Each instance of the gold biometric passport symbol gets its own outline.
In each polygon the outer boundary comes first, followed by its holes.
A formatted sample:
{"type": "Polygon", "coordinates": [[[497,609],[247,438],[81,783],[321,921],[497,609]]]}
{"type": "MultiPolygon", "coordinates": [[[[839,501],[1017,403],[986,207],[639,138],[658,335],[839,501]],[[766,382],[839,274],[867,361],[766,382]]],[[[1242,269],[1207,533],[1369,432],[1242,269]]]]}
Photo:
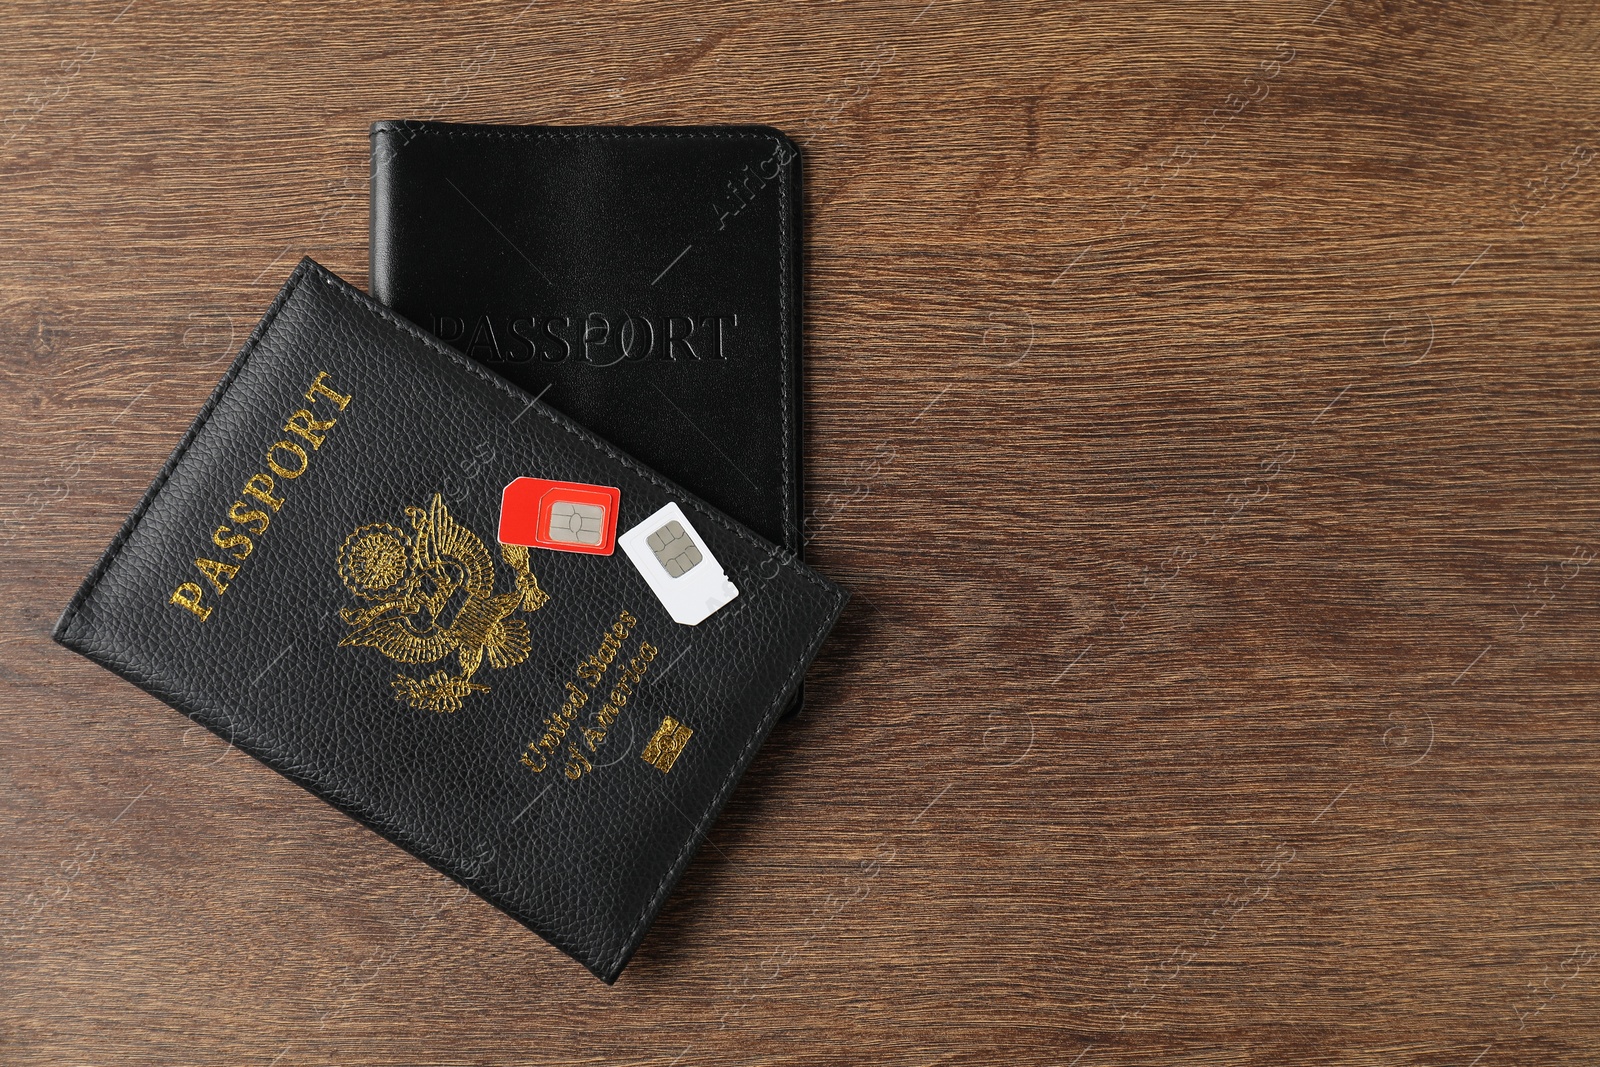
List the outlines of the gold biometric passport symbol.
{"type": "Polygon", "coordinates": [[[642,759],[664,773],[669,773],[695,731],[671,716],[663,717],[662,722],[641,753],[642,759]]]}
{"type": "Polygon", "coordinates": [[[402,664],[432,664],[456,654],[460,673],[439,670],[419,680],[401,673],[392,680],[395,699],[411,707],[444,713],[457,711],[470,694],[490,691],[487,685],[471,680],[486,660],[491,668],[506,668],[523,662],[532,650],[528,624],[515,614],[535,611],[550,600],[530,570],[528,548],[500,543],[500,556],[514,571],[514,591],[495,594],[495,566],[489,550],[477,535],[453,519],[438,493],[427,508],[405,507],[412,533],[384,521],[361,526],[346,538],[337,555],[337,571],[347,591],[368,606],[341,609],[340,615],[351,629],[339,646],[367,646],[402,664]]]}

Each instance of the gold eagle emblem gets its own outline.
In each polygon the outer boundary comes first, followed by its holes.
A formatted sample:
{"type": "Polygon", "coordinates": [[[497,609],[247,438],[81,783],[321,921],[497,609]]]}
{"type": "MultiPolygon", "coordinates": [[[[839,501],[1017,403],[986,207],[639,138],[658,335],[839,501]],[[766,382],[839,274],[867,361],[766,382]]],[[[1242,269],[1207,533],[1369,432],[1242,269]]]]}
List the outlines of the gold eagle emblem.
{"type": "Polygon", "coordinates": [[[480,537],[453,519],[438,493],[428,508],[405,507],[411,533],[384,521],[359,527],[347,537],[337,553],[337,571],[346,589],[366,606],[340,609],[341,618],[351,629],[339,646],[367,646],[402,664],[431,664],[457,656],[458,673],[440,669],[421,679],[401,674],[392,680],[395,699],[411,707],[445,713],[459,710],[465,698],[490,688],[472,679],[485,662],[497,670],[524,662],[532,648],[528,623],[515,615],[539,610],[549,599],[529,569],[528,549],[500,543],[500,556],[514,571],[514,590],[496,594],[495,562],[480,537]]]}

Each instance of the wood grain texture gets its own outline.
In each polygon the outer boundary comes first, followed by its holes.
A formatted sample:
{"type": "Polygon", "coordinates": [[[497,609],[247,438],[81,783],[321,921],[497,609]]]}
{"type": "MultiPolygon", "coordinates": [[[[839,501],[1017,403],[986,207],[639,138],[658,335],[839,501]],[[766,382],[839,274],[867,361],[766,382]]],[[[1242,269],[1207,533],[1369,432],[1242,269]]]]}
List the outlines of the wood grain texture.
{"type": "Polygon", "coordinates": [[[0,430],[3,436],[0,771],[0,1062],[7,1064],[1035,1064],[1592,1065],[1600,1056],[1600,654],[1599,219],[1597,12],[1584,4],[1352,0],[1232,3],[925,3],[307,5],[26,0],[0,12],[0,430]],[[805,146],[808,529],[811,559],[858,596],[809,679],[807,714],[777,730],[622,981],[606,989],[514,923],[175,713],[47,640],[57,613],[146,486],[297,257],[308,253],[360,285],[366,277],[367,123],[397,116],[492,122],[773,123],[805,146]]]}

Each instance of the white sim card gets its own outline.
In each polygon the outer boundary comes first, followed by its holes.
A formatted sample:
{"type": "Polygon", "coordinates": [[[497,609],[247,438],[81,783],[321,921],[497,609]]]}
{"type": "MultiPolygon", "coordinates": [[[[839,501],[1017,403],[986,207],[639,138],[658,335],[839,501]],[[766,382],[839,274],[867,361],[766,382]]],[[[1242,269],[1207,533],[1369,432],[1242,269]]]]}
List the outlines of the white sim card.
{"type": "Polygon", "coordinates": [[[729,579],[709,548],[676,503],[669,503],[617,538],[617,542],[674,620],[680,624],[696,625],[738,596],[740,592],[729,579]]]}

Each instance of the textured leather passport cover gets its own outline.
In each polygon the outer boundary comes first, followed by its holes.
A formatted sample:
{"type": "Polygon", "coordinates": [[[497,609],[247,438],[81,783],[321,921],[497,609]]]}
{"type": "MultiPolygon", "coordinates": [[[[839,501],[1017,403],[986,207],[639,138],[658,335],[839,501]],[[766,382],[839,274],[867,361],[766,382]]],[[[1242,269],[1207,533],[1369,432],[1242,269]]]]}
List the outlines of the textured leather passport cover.
{"type": "Polygon", "coordinates": [[[801,544],[799,154],[793,143],[770,127],[528,127],[381,121],[372,127],[371,282],[373,296],[774,541],[799,555],[801,544]]]}
{"type": "Polygon", "coordinates": [[[620,973],[840,612],[846,595],[795,559],[308,261],[303,261],[58,623],[56,639],[140,686],[504,909],[610,983],[620,973]],[[621,530],[676,500],[740,591],[737,598],[695,627],[674,624],[628,558],[502,546],[494,538],[502,487],[522,475],[619,488],[621,530]]]}

